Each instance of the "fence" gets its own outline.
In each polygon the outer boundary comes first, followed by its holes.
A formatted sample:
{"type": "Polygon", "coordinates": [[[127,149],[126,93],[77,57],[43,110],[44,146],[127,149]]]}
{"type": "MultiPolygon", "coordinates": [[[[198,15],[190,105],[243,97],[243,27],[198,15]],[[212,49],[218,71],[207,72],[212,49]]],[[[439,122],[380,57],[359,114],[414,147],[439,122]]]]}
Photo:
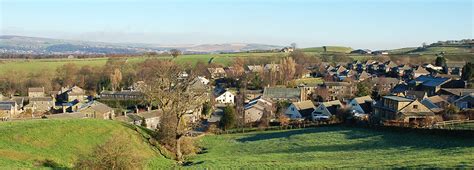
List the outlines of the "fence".
{"type": "Polygon", "coordinates": [[[453,120],[449,121],[437,122],[438,123],[434,124],[432,128],[439,129],[443,129],[460,130],[474,130],[474,120],[453,120]]]}

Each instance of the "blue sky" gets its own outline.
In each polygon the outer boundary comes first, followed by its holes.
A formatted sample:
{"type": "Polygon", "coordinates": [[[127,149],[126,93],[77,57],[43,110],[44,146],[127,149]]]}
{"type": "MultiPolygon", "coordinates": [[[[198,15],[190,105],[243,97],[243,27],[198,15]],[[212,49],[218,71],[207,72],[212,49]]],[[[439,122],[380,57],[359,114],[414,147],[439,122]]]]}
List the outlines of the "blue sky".
{"type": "Polygon", "coordinates": [[[133,42],[163,44],[243,43],[260,43],[280,45],[287,45],[294,42],[303,47],[329,45],[342,45],[357,48],[385,49],[419,45],[423,42],[434,42],[440,40],[473,38],[474,8],[472,0],[315,0],[280,0],[154,0],[63,0],[0,0],[1,10],[0,28],[1,34],[8,34],[57,38],[111,42],[133,42]]]}

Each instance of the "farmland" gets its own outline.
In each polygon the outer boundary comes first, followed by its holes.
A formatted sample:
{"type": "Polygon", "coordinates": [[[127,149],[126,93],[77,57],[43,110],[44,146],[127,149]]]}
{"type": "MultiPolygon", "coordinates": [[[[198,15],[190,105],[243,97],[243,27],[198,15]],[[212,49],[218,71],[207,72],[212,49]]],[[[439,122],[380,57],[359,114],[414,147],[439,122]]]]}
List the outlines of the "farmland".
{"type": "MultiPolygon", "coordinates": [[[[14,59],[0,60],[0,73],[5,73],[9,71],[29,73],[36,72],[44,70],[49,71],[54,71],[59,67],[67,63],[73,63],[79,66],[89,65],[90,66],[104,66],[108,58],[104,57],[102,58],[80,59],[14,59]]],[[[445,57],[449,60],[457,61],[461,60],[469,62],[474,62],[474,55],[465,48],[451,47],[431,47],[421,51],[415,51],[415,48],[405,48],[392,50],[388,51],[394,53],[391,56],[395,58],[400,57],[418,57],[422,60],[428,62],[434,61],[436,54],[442,51],[446,52],[445,57]]],[[[179,63],[185,63],[194,64],[200,61],[205,63],[209,62],[227,65],[231,64],[234,59],[238,57],[246,59],[253,58],[253,59],[262,58],[277,62],[282,57],[288,56],[288,53],[243,53],[219,54],[206,54],[184,55],[179,56],[176,60],[179,63]]],[[[348,47],[332,46],[327,46],[327,55],[345,55],[355,60],[363,60],[374,59],[378,56],[369,55],[351,54],[347,54],[352,49],[348,47]]],[[[321,56],[323,52],[322,46],[302,49],[307,55],[317,57],[321,56]]],[[[171,57],[132,56],[127,58],[130,63],[135,63],[142,62],[149,58],[170,59],[171,57]]]]}
{"type": "Polygon", "coordinates": [[[321,127],[309,129],[289,130],[271,132],[259,132],[244,134],[237,134],[213,136],[207,136],[201,140],[201,145],[206,149],[205,153],[192,157],[192,161],[196,163],[198,168],[210,167],[219,169],[235,167],[256,168],[298,168],[321,167],[344,168],[403,168],[408,167],[412,168],[431,167],[474,167],[474,138],[457,138],[410,133],[378,131],[367,129],[343,127],[321,127]]]}

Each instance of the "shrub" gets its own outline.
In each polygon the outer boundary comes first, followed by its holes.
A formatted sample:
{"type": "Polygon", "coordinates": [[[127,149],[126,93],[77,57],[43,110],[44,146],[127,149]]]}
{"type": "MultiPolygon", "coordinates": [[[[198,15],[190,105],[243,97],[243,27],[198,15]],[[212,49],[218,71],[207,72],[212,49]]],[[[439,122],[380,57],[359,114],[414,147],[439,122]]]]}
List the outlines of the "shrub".
{"type": "Polygon", "coordinates": [[[195,146],[194,141],[192,138],[188,137],[185,137],[181,139],[181,150],[184,156],[185,155],[192,155],[198,152],[200,150],[195,146]]]}
{"type": "Polygon", "coordinates": [[[142,165],[141,158],[128,142],[127,138],[122,135],[115,135],[104,144],[99,146],[95,149],[93,153],[87,156],[83,156],[79,158],[74,167],[77,169],[140,169],[142,165]]]}

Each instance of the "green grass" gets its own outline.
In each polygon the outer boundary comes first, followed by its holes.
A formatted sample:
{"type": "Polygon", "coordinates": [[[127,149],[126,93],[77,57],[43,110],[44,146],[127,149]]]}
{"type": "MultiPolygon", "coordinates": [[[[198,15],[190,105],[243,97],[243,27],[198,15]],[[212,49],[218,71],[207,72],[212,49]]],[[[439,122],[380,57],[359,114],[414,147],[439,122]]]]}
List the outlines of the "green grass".
{"type": "Polygon", "coordinates": [[[300,78],[302,79],[298,79],[294,80],[296,85],[304,84],[309,85],[318,85],[323,83],[323,79],[319,78],[300,78]]]}
{"type": "MultiPolygon", "coordinates": [[[[80,67],[86,65],[93,66],[103,66],[107,62],[107,58],[96,58],[92,59],[44,59],[28,60],[24,59],[12,60],[0,60],[0,73],[5,73],[9,71],[21,71],[27,73],[37,72],[42,70],[51,71],[55,71],[59,67],[67,63],[73,63],[80,67]]],[[[275,58],[280,58],[288,55],[287,54],[281,53],[237,53],[233,54],[210,54],[188,55],[182,55],[177,57],[176,61],[180,63],[184,63],[195,64],[199,61],[207,63],[213,57],[213,63],[228,65],[232,63],[232,61],[238,57],[247,58],[256,58],[260,57],[275,58]]],[[[145,60],[153,57],[131,57],[127,59],[131,63],[136,63],[145,61],[145,60]]],[[[170,57],[154,57],[159,59],[170,59],[170,57]]]]}
{"type": "MultiPolygon", "coordinates": [[[[327,53],[328,52],[344,53],[348,53],[353,50],[349,47],[335,46],[326,46],[327,53]]],[[[315,52],[320,53],[324,52],[324,51],[323,47],[311,47],[309,48],[303,48],[302,50],[305,52],[315,52]]]]}
{"type": "Polygon", "coordinates": [[[235,167],[254,168],[322,168],[326,167],[337,168],[381,168],[412,167],[416,168],[425,167],[474,167],[474,138],[466,139],[410,133],[374,131],[376,130],[343,127],[321,127],[316,128],[270,132],[259,132],[244,134],[206,136],[199,143],[207,149],[205,153],[194,156],[191,160],[195,163],[194,168],[200,168],[209,167],[215,169],[219,169],[235,167]]]}
{"type": "Polygon", "coordinates": [[[3,168],[8,167],[36,167],[37,162],[48,159],[57,163],[62,167],[71,168],[79,156],[91,153],[95,147],[106,142],[114,134],[124,135],[128,136],[131,147],[140,152],[140,155],[143,156],[146,164],[152,164],[155,166],[168,167],[173,166],[174,163],[160,156],[144,140],[138,133],[122,123],[114,121],[110,121],[87,119],[78,119],[74,120],[39,120],[11,122],[0,122],[0,164],[3,168]]]}

